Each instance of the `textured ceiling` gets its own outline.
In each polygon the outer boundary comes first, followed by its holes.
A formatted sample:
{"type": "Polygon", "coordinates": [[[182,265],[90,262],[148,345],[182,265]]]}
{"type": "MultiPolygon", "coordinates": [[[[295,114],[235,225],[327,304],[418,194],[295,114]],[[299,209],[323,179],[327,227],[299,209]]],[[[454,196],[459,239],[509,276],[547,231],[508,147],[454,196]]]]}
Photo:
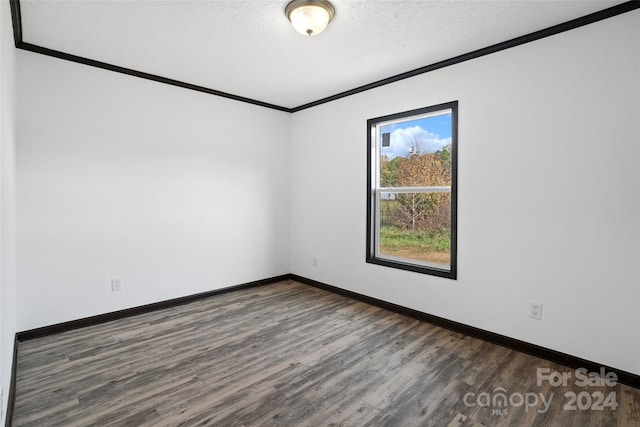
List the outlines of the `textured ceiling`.
{"type": "Polygon", "coordinates": [[[332,0],[337,15],[324,33],[313,37],[302,36],[293,29],[283,12],[288,0],[221,1],[159,0],[130,1],[102,0],[21,0],[23,42],[107,63],[289,108],[298,106],[395,75],[498,43],[611,7],[624,1],[406,1],[332,0]]]}

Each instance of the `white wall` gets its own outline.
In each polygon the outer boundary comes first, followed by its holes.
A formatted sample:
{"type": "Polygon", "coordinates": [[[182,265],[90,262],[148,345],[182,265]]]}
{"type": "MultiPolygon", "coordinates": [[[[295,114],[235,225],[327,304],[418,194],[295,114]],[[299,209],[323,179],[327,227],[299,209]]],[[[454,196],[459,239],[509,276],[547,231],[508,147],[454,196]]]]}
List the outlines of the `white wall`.
{"type": "Polygon", "coordinates": [[[289,115],[22,51],[18,51],[17,245],[18,331],[291,272],[422,311],[640,374],[640,289],[640,169],[636,167],[640,129],[640,13],[636,11],[572,31],[289,115]],[[365,264],[366,154],[365,119],[459,99],[459,279],[455,281],[365,264]],[[542,322],[526,317],[530,299],[544,303],[542,322]],[[125,291],[110,293],[110,277],[121,277],[125,291]]]}
{"type": "Polygon", "coordinates": [[[640,370],[640,266],[640,145],[640,11],[636,11],[522,46],[449,67],[296,113],[292,125],[292,181],[291,272],[370,296],[639,374],[640,370]],[[459,100],[459,244],[458,281],[454,281],[365,263],[366,173],[366,119],[454,100],[459,100]],[[529,300],[537,300],[544,304],[542,322],[528,318],[529,300]],[[318,258],[318,267],[312,267],[312,257],[318,258]]]}
{"type": "Polygon", "coordinates": [[[14,151],[15,147],[15,118],[16,114],[15,97],[15,52],[9,3],[4,1],[0,1],[0,91],[1,95],[0,110],[0,386],[3,394],[0,400],[0,423],[4,425],[11,374],[14,339],[16,330],[15,279],[15,185],[14,179],[15,167],[14,151]]]}
{"type": "Polygon", "coordinates": [[[18,51],[18,116],[19,144],[17,148],[17,229],[18,331],[235,285],[288,273],[290,114],[263,108],[27,52],[18,51]],[[111,277],[121,278],[125,290],[111,293],[111,277]]]}

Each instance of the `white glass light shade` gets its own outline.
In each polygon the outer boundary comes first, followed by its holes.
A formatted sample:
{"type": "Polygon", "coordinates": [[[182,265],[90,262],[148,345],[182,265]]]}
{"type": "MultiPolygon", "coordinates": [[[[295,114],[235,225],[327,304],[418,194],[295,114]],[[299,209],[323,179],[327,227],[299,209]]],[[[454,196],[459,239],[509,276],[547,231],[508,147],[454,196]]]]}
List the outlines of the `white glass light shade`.
{"type": "Polygon", "coordinates": [[[296,30],[300,33],[306,35],[316,35],[324,31],[328,24],[332,19],[335,12],[333,7],[328,1],[322,0],[294,0],[289,4],[285,10],[287,16],[296,30]]]}

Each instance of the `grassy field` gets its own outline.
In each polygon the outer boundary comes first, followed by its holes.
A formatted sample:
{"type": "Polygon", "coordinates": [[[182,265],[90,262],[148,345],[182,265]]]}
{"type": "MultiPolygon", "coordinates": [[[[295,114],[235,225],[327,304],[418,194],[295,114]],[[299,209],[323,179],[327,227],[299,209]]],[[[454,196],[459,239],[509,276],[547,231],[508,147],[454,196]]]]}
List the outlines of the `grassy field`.
{"type": "Polygon", "coordinates": [[[448,265],[450,262],[450,239],[449,230],[437,230],[429,232],[405,230],[397,227],[389,226],[383,226],[380,230],[380,248],[382,254],[416,260],[448,265]]]}

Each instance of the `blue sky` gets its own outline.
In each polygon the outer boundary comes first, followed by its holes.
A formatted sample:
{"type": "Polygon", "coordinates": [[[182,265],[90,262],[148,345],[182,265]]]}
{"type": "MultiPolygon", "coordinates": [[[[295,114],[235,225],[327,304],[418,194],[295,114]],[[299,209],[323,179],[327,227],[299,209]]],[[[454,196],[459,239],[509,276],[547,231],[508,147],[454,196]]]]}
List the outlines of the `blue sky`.
{"type": "Polygon", "coordinates": [[[398,123],[380,127],[381,133],[391,132],[391,139],[390,147],[385,147],[381,148],[381,154],[385,155],[391,159],[400,156],[406,157],[416,138],[422,152],[434,152],[451,143],[451,114],[446,114],[398,123]]]}

